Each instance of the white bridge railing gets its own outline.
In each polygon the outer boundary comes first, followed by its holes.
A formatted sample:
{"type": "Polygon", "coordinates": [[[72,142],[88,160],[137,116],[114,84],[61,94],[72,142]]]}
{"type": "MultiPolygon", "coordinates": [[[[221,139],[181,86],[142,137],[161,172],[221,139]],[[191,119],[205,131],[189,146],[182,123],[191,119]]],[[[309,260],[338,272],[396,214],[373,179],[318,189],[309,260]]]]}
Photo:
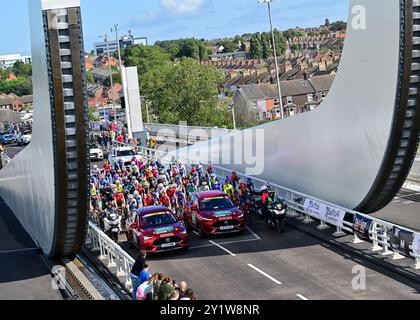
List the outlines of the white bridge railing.
{"type": "Polygon", "coordinates": [[[89,221],[86,245],[92,252],[99,252],[99,259],[103,261],[108,261],[107,268],[116,268],[117,272],[116,273],[117,277],[123,278],[123,282],[126,288],[129,290],[132,288],[131,283],[130,273],[135,261],[133,258],[116,243],[111,239],[99,228],[93,223],[89,221]]]}
{"type": "MultiPolygon", "coordinates": [[[[371,251],[378,252],[385,256],[390,256],[394,260],[405,258],[401,254],[393,249],[391,243],[391,237],[394,227],[404,231],[411,232],[414,236],[420,232],[395,224],[346,208],[327,202],[317,198],[276,184],[271,184],[271,187],[278,197],[286,202],[288,206],[288,215],[296,217],[303,216],[306,223],[318,220],[319,224],[318,229],[323,230],[334,226],[336,229],[334,236],[338,237],[346,235],[346,232],[354,235],[353,243],[357,244],[365,241],[359,239],[355,231],[353,220],[356,215],[368,219],[372,222],[369,231],[369,239],[372,243],[371,251]],[[337,223],[333,221],[325,219],[323,217],[305,209],[305,200],[310,200],[345,212],[347,217],[349,214],[352,218],[352,223],[344,219],[337,223]]],[[[156,160],[160,160],[164,162],[171,162],[166,152],[144,148],[139,148],[139,152],[144,158],[156,160]]],[[[255,188],[258,189],[269,182],[252,176],[248,176],[241,173],[237,173],[239,178],[245,179],[250,178],[254,184],[255,188]]],[[[217,176],[221,179],[231,175],[232,170],[218,166],[212,165],[216,172],[217,176]]],[[[411,266],[417,270],[420,269],[420,254],[414,252],[415,248],[410,246],[410,258],[414,258],[415,263],[411,266]]],[[[189,161],[182,159],[176,159],[183,161],[187,165],[189,161]]],[[[209,164],[202,164],[205,170],[209,164]]]]}

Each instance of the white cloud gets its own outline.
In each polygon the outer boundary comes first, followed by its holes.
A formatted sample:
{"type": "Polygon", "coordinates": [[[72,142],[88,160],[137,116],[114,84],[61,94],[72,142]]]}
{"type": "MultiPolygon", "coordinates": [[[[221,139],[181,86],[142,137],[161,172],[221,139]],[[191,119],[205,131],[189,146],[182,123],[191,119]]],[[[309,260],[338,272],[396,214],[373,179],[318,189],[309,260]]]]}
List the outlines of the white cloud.
{"type": "Polygon", "coordinates": [[[196,13],[200,10],[203,5],[204,0],[160,0],[161,5],[164,9],[176,14],[192,14],[196,13]]]}

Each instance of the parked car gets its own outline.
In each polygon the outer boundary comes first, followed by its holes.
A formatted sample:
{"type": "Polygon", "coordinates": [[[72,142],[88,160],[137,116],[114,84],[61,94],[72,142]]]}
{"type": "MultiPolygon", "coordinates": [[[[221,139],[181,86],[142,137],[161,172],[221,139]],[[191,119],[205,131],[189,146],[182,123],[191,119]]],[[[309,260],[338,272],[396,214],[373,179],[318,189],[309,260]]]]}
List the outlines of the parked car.
{"type": "Polygon", "coordinates": [[[27,145],[31,142],[32,136],[32,134],[25,134],[21,136],[16,139],[17,143],[19,146],[23,145],[27,145]]]}
{"type": "Polygon", "coordinates": [[[177,221],[171,210],[163,206],[152,206],[137,210],[132,212],[131,216],[127,219],[126,223],[127,237],[131,247],[139,248],[139,249],[147,251],[149,253],[153,253],[165,251],[180,250],[188,250],[189,248],[188,237],[186,229],[181,223],[177,221]]]}
{"type": "Polygon", "coordinates": [[[0,143],[2,143],[4,145],[16,143],[16,139],[14,135],[12,134],[5,134],[0,136],[0,143]]]}
{"type": "Polygon", "coordinates": [[[99,161],[100,161],[104,160],[104,156],[103,151],[97,144],[91,143],[90,148],[90,160],[99,161]]]}
{"type": "Polygon", "coordinates": [[[185,220],[185,224],[198,231],[200,238],[203,238],[207,235],[211,235],[229,233],[244,233],[245,229],[245,221],[244,214],[235,206],[226,193],[219,191],[206,191],[192,194],[189,202],[184,214],[185,220]]]}
{"type": "Polygon", "coordinates": [[[135,157],[140,160],[141,160],[141,156],[140,156],[135,152],[133,148],[129,147],[117,147],[112,149],[110,154],[109,155],[109,162],[112,167],[115,167],[115,165],[118,161],[121,158],[126,166],[129,166],[134,157],[135,157]]]}

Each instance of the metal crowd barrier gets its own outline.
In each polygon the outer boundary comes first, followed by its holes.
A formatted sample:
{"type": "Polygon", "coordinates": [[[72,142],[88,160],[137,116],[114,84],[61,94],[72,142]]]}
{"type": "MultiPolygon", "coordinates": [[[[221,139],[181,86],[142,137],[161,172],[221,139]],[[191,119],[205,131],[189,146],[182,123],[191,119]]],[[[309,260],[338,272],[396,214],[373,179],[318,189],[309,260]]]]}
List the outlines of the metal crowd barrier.
{"type": "MultiPolygon", "coordinates": [[[[340,237],[346,235],[346,232],[354,236],[353,243],[356,244],[363,242],[357,235],[354,230],[354,223],[344,220],[339,223],[328,221],[304,208],[304,203],[308,199],[336,209],[344,211],[347,215],[351,215],[354,220],[355,215],[371,220],[372,222],[369,232],[369,239],[372,243],[371,251],[376,252],[381,251],[381,254],[385,256],[390,255],[393,260],[405,258],[398,252],[393,250],[390,241],[394,226],[399,229],[413,233],[414,236],[420,232],[395,224],[336,205],[306,194],[275,184],[269,184],[278,197],[287,203],[288,207],[288,215],[296,217],[304,215],[304,222],[307,223],[317,220],[320,222],[318,229],[326,229],[332,226],[336,228],[335,237],[340,237]]],[[[153,159],[168,163],[173,159],[168,159],[168,155],[166,152],[139,147],[139,154],[151,156],[153,159]]],[[[269,182],[258,178],[237,172],[238,178],[245,180],[250,177],[254,185],[257,190],[269,182]]],[[[231,176],[232,170],[218,166],[212,165],[219,179],[223,179],[227,176],[231,176]]],[[[410,257],[416,261],[412,267],[417,270],[420,269],[420,255],[415,253],[412,244],[410,247],[410,257]]],[[[186,166],[189,163],[188,159],[176,159],[182,161],[186,166]]],[[[210,164],[202,164],[204,171],[210,164]]]]}
{"type": "Polygon", "coordinates": [[[129,291],[132,287],[130,273],[135,261],[130,255],[126,252],[116,243],[111,239],[101,230],[93,223],[89,221],[86,245],[92,252],[100,252],[99,259],[108,261],[108,268],[117,268],[117,277],[123,277],[125,286],[129,291]]]}

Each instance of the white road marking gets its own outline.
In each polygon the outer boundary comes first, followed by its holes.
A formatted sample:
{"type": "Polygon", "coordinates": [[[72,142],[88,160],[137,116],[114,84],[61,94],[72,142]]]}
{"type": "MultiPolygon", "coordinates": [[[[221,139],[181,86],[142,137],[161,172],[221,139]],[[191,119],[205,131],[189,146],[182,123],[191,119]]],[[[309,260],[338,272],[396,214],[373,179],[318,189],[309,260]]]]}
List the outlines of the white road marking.
{"type": "Polygon", "coordinates": [[[196,235],[199,236],[199,233],[197,231],[193,230],[192,232],[196,235]]]}
{"type": "Polygon", "coordinates": [[[298,297],[302,300],[310,300],[304,296],[300,294],[297,294],[297,298],[298,297]]]}
{"type": "Polygon", "coordinates": [[[405,204],[411,204],[415,202],[413,201],[406,201],[401,203],[405,204]]]}
{"type": "Polygon", "coordinates": [[[261,239],[252,229],[247,226],[246,227],[246,228],[256,239],[261,240],[261,239]]]}
{"type": "Polygon", "coordinates": [[[279,285],[283,284],[282,283],[274,278],[263,271],[259,269],[251,264],[248,264],[249,267],[253,269],[259,273],[263,275],[272,281],[279,285]]]}
{"type": "Polygon", "coordinates": [[[236,255],[227,249],[218,244],[213,241],[210,240],[209,242],[214,245],[218,247],[229,254],[234,257],[236,257],[236,255]]]}
{"type": "Polygon", "coordinates": [[[218,243],[221,245],[233,244],[237,243],[250,242],[256,241],[260,241],[262,239],[247,239],[243,240],[229,241],[218,243]]]}
{"type": "Polygon", "coordinates": [[[412,196],[420,195],[420,192],[416,192],[418,193],[406,194],[404,194],[398,197],[393,198],[395,199],[399,199],[412,196]]]}

